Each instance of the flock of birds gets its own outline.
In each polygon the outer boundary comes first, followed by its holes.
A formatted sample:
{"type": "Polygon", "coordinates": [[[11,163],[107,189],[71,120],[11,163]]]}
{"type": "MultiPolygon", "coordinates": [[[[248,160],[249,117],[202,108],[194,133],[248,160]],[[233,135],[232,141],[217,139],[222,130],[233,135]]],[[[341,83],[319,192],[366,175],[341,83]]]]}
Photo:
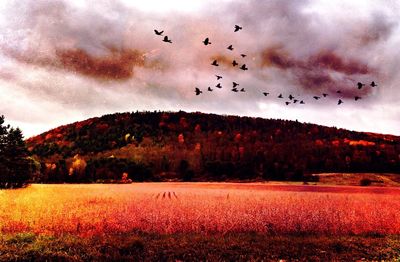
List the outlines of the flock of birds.
{"type": "MultiPolygon", "coordinates": [[[[297,103],[303,105],[305,104],[304,100],[297,98],[293,95],[289,93],[288,100],[284,101],[286,105],[295,104],[297,103]]],[[[237,67],[241,70],[246,71],[249,69],[246,64],[240,64],[235,59],[231,62],[233,67],[237,67]]],[[[237,92],[246,92],[245,88],[238,89],[239,83],[232,81],[232,87],[231,91],[236,93],[237,92]]],[[[330,95],[326,93],[322,93],[321,95],[314,95],[312,99],[318,100],[322,98],[326,98],[330,95]]],[[[361,82],[357,82],[357,88],[360,90],[367,85],[361,82]]],[[[208,37],[202,41],[205,46],[212,44],[208,37]]],[[[204,92],[196,86],[194,91],[197,96],[204,92]]],[[[168,43],[172,43],[172,41],[166,34],[162,41],[168,43]]],[[[243,29],[240,25],[234,25],[234,32],[237,32],[243,29]]],[[[157,36],[163,36],[164,31],[159,31],[155,29],[154,31],[157,36]]],[[[218,60],[213,60],[211,65],[217,67],[219,66],[218,60]]],[[[217,81],[221,80],[224,77],[220,75],[215,75],[217,81]]],[[[281,92],[277,97],[279,99],[286,99],[281,92]]],[[[337,102],[337,105],[340,105],[344,103],[340,97],[337,102]]],[[[370,84],[371,87],[375,87],[378,86],[373,80],[370,84]]],[[[215,90],[208,85],[207,92],[212,92],[215,90]]],[[[234,49],[233,45],[229,45],[227,48],[228,50],[233,51],[234,49]]],[[[263,91],[262,93],[266,98],[271,93],[263,91]]],[[[363,98],[358,96],[354,96],[355,102],[363,98]]],[[[215,87],[221,89],[222,87],[220,82],[215,85],[215,87]]],[[[342,91],[337,89],[336,94],[341,95],[342,91]]],[[[246,58],[246,54],[240,54],[241,58],[246,58]]]]}

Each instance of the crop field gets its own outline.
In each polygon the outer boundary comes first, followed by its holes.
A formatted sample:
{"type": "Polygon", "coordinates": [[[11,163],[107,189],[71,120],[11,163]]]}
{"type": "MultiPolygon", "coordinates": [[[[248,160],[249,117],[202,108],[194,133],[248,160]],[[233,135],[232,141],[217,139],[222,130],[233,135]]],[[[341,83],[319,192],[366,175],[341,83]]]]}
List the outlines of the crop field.
{"type": "Polygon", "coordinates": [[[141,183],[126,185],[42,185],[36,184],[24,189],[0,191],[0,229],[3,234],[11,234],[28,232],[58,236],[68,234],[91,237],[110,233],[141,232],[166,234],[175,233],[194,233],[199,234],[251,232],[273,235],[293,233],[325,235],[384,234],[400,234],[400,189],[395,188],[291,185],[211,183],[141,183]]]}

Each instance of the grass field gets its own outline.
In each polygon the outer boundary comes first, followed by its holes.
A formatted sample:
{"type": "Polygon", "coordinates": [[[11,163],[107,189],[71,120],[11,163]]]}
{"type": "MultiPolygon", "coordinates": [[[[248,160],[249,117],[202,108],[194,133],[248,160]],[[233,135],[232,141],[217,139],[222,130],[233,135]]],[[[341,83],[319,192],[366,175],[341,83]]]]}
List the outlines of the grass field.
{"type": "Polygon", "coordinates": [[[24,189],[0,191],[0,228],[2,235],[0,242],[0,258],[5,261],[4,254],[19,252],[29,252],[25,248],[37,248],[38,245],[52,254],[69,243],[79,243],[78,254],[84,247],[91,249],[98,245],[108,245],[107,239],[112,235],[115,242],[122,246],[133,241],[139,250],[153,247],[153,254],[158,253],[154,248],[158,245],[169,245],[162,240],[171,241],[169,258],[178,259],[171,250],[179,250],[184,253],[197,252],[192,244],[199,240],[206,249],[212,246],[215,252],[219,244],[227,248],[228,253],[232,245],[248,245],[249,250],[258,246],[256,253],[261,257],[267,256],[264,244],[281,257],[285,258],[284,253],[285,248],[276,246],[283,241],[288,249],[292,242],[297,251],[291,254],[298,258],[311,253],[318,257],[322,254],[335,259],[338,251],[362,258],[363,251],[369,258],[395,258],[400,255],[400,188],[388,187],[371,187],[290,185],[262,183],[245,184],[223,183],[140,183],[127,185],[33,185],[24,189]],[[301,240],[326,253],[317,254],[313,251],[301,251],[301,240]],[[354,239],[365,246],[374,244],[374,248],[365,249],[354,242],[354,239]],[[215,240],[215,236],[227,240],[222,244],[215,240]],[[343,245],[348,241],[350,249],[343,245]],[[28,242],[18,248],[27,238],[28,242]],[[251,244],[243,242],[243,238],[251,244]]]}

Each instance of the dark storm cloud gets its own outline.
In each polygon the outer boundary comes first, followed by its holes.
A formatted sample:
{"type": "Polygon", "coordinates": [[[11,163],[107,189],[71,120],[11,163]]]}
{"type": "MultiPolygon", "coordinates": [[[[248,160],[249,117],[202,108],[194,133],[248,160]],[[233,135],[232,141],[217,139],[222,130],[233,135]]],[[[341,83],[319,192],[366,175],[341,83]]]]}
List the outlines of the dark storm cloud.
{"type": "MultiPolygon", "coordinates": [[[[371,129],[371,119],[361,118],[355,120],[341,117],[350,112],[370,113],[370,118],[381,118],[383,107],[394,120],[399,115],[394,103],[400,94],[394,87],[400,80],[395,69],[399,64],[399,56],[396,51],[399,32],[397,6],[370,7],[363,13],[354,12],[351,16],[329,10],[311,9],[318,1],[299,0],[233,1],[213,4],[213,8],[206,7],[195,12],[185,13],[174,12],[162,13],[140,11],[121,1],[78,2],[84,5],[69,1],[25,1],[10,1],[2,11],[0,22],[1,35],[0,44],[1,52],[0,61],[6,61],[0,69],[0,80],[9,102],[24,96],[26,106],[35,108],[36,119],[43,119],[41,115],[54,108],[50,116],[57,115],[62,123],[116,111],[149,110],[175,110],[202,111],[294,119],[356,129],[371,129]],[[285,107],[278,101],[260,96],[262,91],[269,91],[275,98],[278,93],[293,93],[309,101],[306,109],[285,107]],[[195,86],[204,89],[217,84],[214,74],[220,74],[225,77],[220,81],[224,88],[215,92],[196,97],[193,91],[195,86]],[[379,81],[379,88],[366,87],[359,91],[355,86],[358,80],[367,83],[373,80],[379,81]],[[312,103],[312,94],[331,93],[326,103],[312,103]],[[337,89],[342,91],[341,97],[347,99],[341,112],[336,110],[337,89]],[[154,34],[153,29],[164,30],[174,44],[163,43],[161,37],[154,34]],[[248,91],[244,94],[235,94],[230,91],[233,80],[248,91]],[[233,58],[250,69],[245,72],[231,66],[233,58]],[[355,95],[360,95],[364,98],[358,105],[351,101],[355,95]],[[237,33],[233,32],[233,24],[241,24],[244,29],[237,33]],[[205,37],[209,37],[212,43],[209,47],[201,44],[205,37]],[[209,65],[215,59],[219,61],[219,68],[209,65]],[[331,117],[322,119],[326,112],[336,112],[331,117]],[[233,51],[225,49],[231,44],[235,47],[233,51]],[[63,120],[62,113],[67,113],[69,117],[63,120]],[[248,55],[244,58],[240,57],[241,52],[248,55]]],[[[15,112],[23,111],[22,104],[15,102],[12,110],[4,106],[0,110],[6,114],[11,112],[18,124],[27,120],[17,117],[15,112]]],[[[400,129],[378,128],[392,132],[400,133],[400,129]]]]}

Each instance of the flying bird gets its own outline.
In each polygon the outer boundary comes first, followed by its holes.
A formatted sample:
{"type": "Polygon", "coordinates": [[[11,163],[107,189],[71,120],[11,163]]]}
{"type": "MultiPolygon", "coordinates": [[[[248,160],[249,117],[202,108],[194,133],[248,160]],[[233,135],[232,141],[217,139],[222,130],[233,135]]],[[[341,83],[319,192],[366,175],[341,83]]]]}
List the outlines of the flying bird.
{"type": "Polygon", "coordinates": [[[288,98],[289,98],[291,101],[294,97],[290,94],[288,98]]]}
{"type": "Polygon", "coordinates": [[[318,96],[314,96],[312,97],[316,100],[320,99],[320,97],[318,96]]]}
{"type": "Polygon", "coordinates": [[[195,90],[196,95],[199,95],[203,92],[198,88],[196,87],[195,90]]]}
{"type": "Polygon", "coordinates": [[[376,87],[377,85],[373,80],[370,85],[372,87],[376,87]]]}
{"type": "Polygon", "coordinates": [[[279,94],[278,98],[283,98],[283,95],[281,94],[279,94]]]}
{"type": "Polygon", "coordinates": [[[221,83],[219,83],[215,86],[218,88],[222,88],[221,83]]]}
{"type": "Polygon", "coordinates": [[[299,100],[295,99],[294,98],[293,103],[297,103],[298,101],[299,100]]]}
{"type": "Polygon", "coordinates": [[[301,99],[300,104],[305,104],[303,100],[302,101],[301,99]]]}
{"type": "Polygon", "coordinates": [[[208,89],[207,90],[211,92],[214,90],[210,88],[212,87],[208,87],[208,89]]]}
{"type": "Polygon", "coordinates": [[[168,39],[168,36],[165,36],[163,40],[163,42],[172,43],[171,39],[168,39]]]}
{"type": "Polygon", "coordinates": [[[286,105],[289,105],[291,103],[289,102],[285,102],[286,105]]]}
{"type": "Polygon", "coordinates": [[[337,106],[338,105],[339,105],[343,103],[344,102],[340,99],[339,98],[337,106]]]}
{"type": "Polygon", "coordinates": [[[235,82],[231,82],[233,83],[233,87],[235,87],[239,85],[239,84],[235,82]]]}
{"type": "Polygon", "coordinates": [[[237,25],[235,25],[234,33],[235,32],[236,32],[243,29],[241,26],[237,25]]]}
{"type": "Polygon", "coordinates": [[[240,69],[245,71],[249,69],[248,68],[247,69],[246,64],[243,64],[240,68],[240,69]]]}
{"type": "Polygon", "coordinates": [[[212,43],[210,42],[208,37],[203,41],[204,45],[208,45],[212,43]]]}
{"type": "Polygon", "coordinates": [[[215,76],[217,77],[217,81],[218,80],[222,79],[222,76],[216,75],[215,76]]]}
{"type": "Polygon", "coordinates": [[[270,94],[267,92],[263,92],[264,97],[265,96],[268,96],[270,94]]]}
{"type": "Polygon", "coordinates": [[[159,31],[155,29],[154,31],[156,35],[160,35],[161,36],[164,31],[159,31]]]}
{"type": "Polygon", "coordinates": [[[245,89],[243,88],[239,91],[241,92],[245,92],[245,89]]]}
{"type": "Polygon", "coordinates": [[[336,92],[336,93],[341,94],[341,91],[339,90],[337,91],[336,92]]]}
{"type": "Polygon", "coordinates": [[[226,48],[229,50],[233,51],[234,49],[232,45],[230,45],[226,48]]]}
{"type": "Polygon", "coordinates": [[[237,66],[239,64],[235,61],[237,60],[233,60],[232,64],[233,66],[237,66]]]}
{"type": "Polygon", "coordinates": [[[241,55],[243,58],[247,56],[248,55],[242,54],[241,55]]]}
{"type": "Polygon", "coordinates": [[[364,86],[366,85],[360,82],[358,82],[357,85],[358,89],[360,89],[364,86]]]}
{"type": "Polygon", "coordinates": [[[358,96],[355,96],[354,100],[355,98],[355,101],[357,101],[362,98],[358,96]]]}
{"type": "Polygon", "coordinates": [[[217,60],[214,60],[211,65],[215,66],[219,66],[219,63],[218,65],[217,60]]]}
{"type": "Polygon", "coordinates": [[[329,95],[325,93],[321,94],[324,96],[322,97],[327,97],[329,95]]]}
{"type": "Polygon", "coordinates": [[[232,90],[230,91],[237,92],[238,92],[238,89],[236,88],[232,88],[232,90]]]}

